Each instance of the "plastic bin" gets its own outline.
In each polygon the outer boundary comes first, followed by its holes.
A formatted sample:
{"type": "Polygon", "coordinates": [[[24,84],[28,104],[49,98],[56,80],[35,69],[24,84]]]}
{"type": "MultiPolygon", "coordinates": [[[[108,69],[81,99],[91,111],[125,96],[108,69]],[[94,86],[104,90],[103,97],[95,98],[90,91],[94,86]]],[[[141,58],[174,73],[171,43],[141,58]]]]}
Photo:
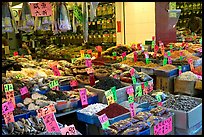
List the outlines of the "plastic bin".
{"type": "Polygon", "coordinates": [[[178,75],[178,68],[168,71],[159,70],[155,69],[154,72],[154,73],[156,76],[160,76],[169,77],[174,75],[178,75]]]}
{"type": "MultiPolygon", "coordinates": [[[[91,104],[98,103],[98,97],[99,96],[95,95],[88,98],[88,104],[90,105],[91,104]]],[[[79,108],[81,108],[82,107],[81,100],[79,100],[77,106],[79,108]]]]}
{"type": "Polygon", "coordinates": [[[89,115],[82,113],[78,111],[77,110],[77,114],[76,112],[78,120],[89,124],[94,124],[99,122],[98,117],[95,115],[89,115]]]}
{"type": "Polygon", "coordinates": [[[121,120],[123,120],[129,118],[130,118],[130,112],[123,114],[114,118],[109,118],[109,122],[111,126],[112,124],[121,120]]]}

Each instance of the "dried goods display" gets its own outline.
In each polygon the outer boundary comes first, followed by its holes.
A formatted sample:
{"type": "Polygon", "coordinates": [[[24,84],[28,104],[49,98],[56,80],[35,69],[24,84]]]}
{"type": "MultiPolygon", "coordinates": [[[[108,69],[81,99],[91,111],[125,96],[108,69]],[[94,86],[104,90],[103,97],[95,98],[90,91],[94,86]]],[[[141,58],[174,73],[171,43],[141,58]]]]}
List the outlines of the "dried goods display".
{"type": "Polygon", "coordinates": [[[131,66],[145,66],[145,63],[141,61],[134,62],[130,60],[125,60],[119,63],[121,64],[125,64],[131,66]]]}
{"type": "Polygon", "coordinates": [[[177,67],[173,65],[167,64],[167,65],[156,68],[156,70],[170,71],[171,70],[177,69],[177,67]]]}
{"type": "Polygon", "coordinates": [[[183,73],[178,77],[178,80],[183,80],[190,81],[194,81],[198,80],[197,74],[196,76],[193,72],[189,71],[188,71],[183,73]]]}
{"type": "Polygon", "coordinates": [[[102,110],[108,106],[105,104],[99,103],[95,103],[97,104],[92,104],[88,106],[87,107],[80,110],[79,111],[79,112],[84,113],[88,115],[94,115],[102,110]]]}

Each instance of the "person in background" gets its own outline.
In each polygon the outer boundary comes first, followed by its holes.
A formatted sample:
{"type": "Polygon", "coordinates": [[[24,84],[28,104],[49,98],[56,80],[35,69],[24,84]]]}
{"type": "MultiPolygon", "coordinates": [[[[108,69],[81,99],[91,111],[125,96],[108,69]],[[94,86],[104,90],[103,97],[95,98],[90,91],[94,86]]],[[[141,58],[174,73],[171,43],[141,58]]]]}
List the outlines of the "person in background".
{"type": "Polygon", "coordinates": [[[18,54],[21,55],[31,55],[31,52],[27,45],[27,42],[23,41],[22,42],[19,47],[18,54]]]}
{"type": "Polygon", "coordinates": [[[3,35],[2,37],[2,59],[6,59],[6,55],[9,55],[9,46],[8,41],[3,35]]]}
{"type": "Polygon", "coordinates": [[[195,14],[192,14],[187,24],[187,27],[191,33],[193,32],[197,34],[201,34],[202,30],[202,19],[198,17],[197,18],[195,14]]]}

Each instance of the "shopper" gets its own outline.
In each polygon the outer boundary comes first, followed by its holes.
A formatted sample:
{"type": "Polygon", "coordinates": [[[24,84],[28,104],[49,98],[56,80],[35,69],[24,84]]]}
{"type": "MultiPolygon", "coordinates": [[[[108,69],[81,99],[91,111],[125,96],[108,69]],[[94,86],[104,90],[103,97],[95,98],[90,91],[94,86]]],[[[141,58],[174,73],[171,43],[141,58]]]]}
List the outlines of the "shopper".
{"type": "Polygon", "coordinates": [[[191,31],[189,32],[193,32],[197,34],[201,34],[202,30],[202,19],[198,17],[195,16],[197,15],[192,14],[192,15],[189,20],[187,26],[187,28],[191,31]]]}
{"type": "Polygon", "coordinates": [[[27,45],[27,42],[23,41],[22,42],[20,45],[19,52],[18,50],[19,55],[30,55],[31,53],[31,52],[27,45]]]}

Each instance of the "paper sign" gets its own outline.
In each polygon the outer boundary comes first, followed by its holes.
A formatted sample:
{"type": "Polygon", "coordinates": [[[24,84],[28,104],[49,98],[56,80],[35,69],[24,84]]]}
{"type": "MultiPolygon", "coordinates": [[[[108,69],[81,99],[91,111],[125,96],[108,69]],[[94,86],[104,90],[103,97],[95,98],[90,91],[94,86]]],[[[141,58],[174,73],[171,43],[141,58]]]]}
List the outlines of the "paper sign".
{"type": "Polygon", "coordinates": [[[131,117],[134,117],[135,115],[134,102],[129,104],[130,106],[130,111],[131,117]]]}
{"type": "Polygon", "coordinates": [[[48,114],[42,117],[45,124],[46,128],[48,132],[60,132],[60,129],[55,117],[54,113],[49,113],[51,114],[48,114]]]}
{"type": "Polygon", "coordinates": [[[181,75],[182,71],[182,70],[181,66],[178,66],[179,72],[179,77],[181,75]]]}
{"type": "Polygon", "coordinates": [[[52,16],[52,4],[49,2],[39,2],[37,3],[30,3],[30,8],[32,16],[39,17],[48,16],[52,16]]]}
{"type": "Polygon", "coordinates": [[[92,58],[91,57],[90,54],[85,54],[85,58],[88,59],[92,58]]]}
{"type": "Polygon", "coordinates": [[[126,90],[127,94],[131,94],[135,92],[134,91],[133,86],[130,86],[126,88],[126,90]]]}
{"type": "Polygon", "coordinates": [[[130,70],[130,75],[133,76],[134,76],[135,72],[135,70],[136,69],[132,68],[130,70]]]}
{"type": "Polygon", "coordinates": [[[4,88],[5,92],[13,91],[14,89],[13,88],[13,84],[4,84],[4,88]]]}
{"type": "Polygon", "coordinates": [[[126,52],[124,52],[121,54],[123,58],[126,57],[126,52]]]}
{"type": "Polygon", "coordinates": [[[41,117],[51,113],[55,113],[56,111],[54,104],[50,104],[52,105],[46,106],[44,107],[37,110],[36,109],[37,115],[40,119],[41,117]]]}
{"type": "Polygon", "coordinates": [[[193,61],[190,57],[188,60],[188,62],[190,66],[191,71],[193,71],[194,70],[193,61]]]}
{"type": "Polygon", "coordinates": [[[115,103],[117,100],[117,95],[116,91],[117,93],[116,88],[115,86],[111,88],[112,94],[113,92],[113,96],[115,103]]]}
{"type": "Polygon", "coordinates": [[[164,57],[163,61],[163,65],[164,67],[167,63],[167,59],[168,58],[164,57]]]}
{"type": "Polygon", "coordinates": [[[58,66],[52,66],[52,69],[55,76],[60,76],[60,72],[58,68],[56,67],[58,66]]]}
{"type": "Polygon", "coordinates": [[[87,105],[88,105],[88,102],[86,90],[87,89],[83,88],[79,90],[81,102],[82,104],[82,106],[87,105]]]}
{"type": "Polygon", "coordinates": [[[91,66],[90,68],[86,68],[87,74],[95,73],[94,72],[94,70],[91,66]]]}
{"type": "Polygon", "coordinates": [[[49,83],[49,87],[52,88],[58,86],[59,86],[59,84],[58,80],[54,80],[50,82],[49,83]]]}
{"type": "Polygon", "coordinates": [[[116,52],[112,52],[113,57],[114,56],[117,56],[117,53],[116,52]]]}
{"type": "Polygon", "coordinates": [[[16,51],[12,53],[15,55],[13,56],[18,56],[18,52],[16,51]]]}
{"type": "Polygon", "coordinates": [[[128,96],[128,101],[129,103],[133,103],[134,101],[134,95],[133,94],[128,96]]]}
{"type": "Polygon", "coordinates": [[[148,83],[147,80],[144,84],[143,94],[148,94],[148,83]]]}
{"type": "Polygon", "coordinates": [[[15,122],[15,121],[14,117],[13,112],[10,112],[5,115],[3,115],[5,122],[5,124],[12,123],[10,122],[15,122]]]}
{"type": "Polygon", "coordinates": [[[149,64],[149,56],[148,52],[144,52],[146,61],[146,64],[149,64]]]}
{"type": "Polygon", "coordinates": [[[158,102],[157,106],[158,104],[158,106],[162,106],[162,102],[158,102]]]}
{"type": "Polygon", "coordinates": [[[96,46],[95,48],[98,52],[102,52],[102,47],[100,46],[96,46]]]}
{"type": "Polygon", "coordinates": [[[155,41],[153,39],[152,43],[152,47],[150,48],[154,49],[155,45],[155,41]]]}
{"type": "Polygon", "coordinates": [[[162,100],[161,95],[156,95],[156,98],[158,102],[161,102],[162,100]]]}
{"type": "Polygon", "coordinates": [[[15,100],[14,91],[10,91],[12,92],[6,92],[5,95],[6,93],[6,98],[9,103],[11,101],[13,103],[14,109],[16,105],[15,102],[15,100]]]}
{"type": "Polygon", "coordinates": [[[154,135],[165,135],[171,132],[172,130],[172,116],[167,119],[161,122],[154,126],[154,135]]]}
{"type": "Polygon", "coordinates": [[[183,56],[183,51],[180,51],[180,60],[183,60],[182,54],[183,56]]]}
{"type": "Polygon", "coordinates": [[[73,124],[69,126],[65,126],[64,128],[60,129],[62,135],[77,135],[76,129],[74,125],[73,124]]]}
{"type": "Polygon", "coordinates": [[[87,67],[91,67],[92,66],[92,62],[91,59],[87,59],[85,60],[85,64],[87,67]]]}
{"type": "Polygon", "coordinates": [[[134,75],[132,78],[133,85],[134,84],[136,84],[136,79],[134,75]]]}
{"type": "Polygon", "coordinates": [[[78,84],[77,80],[71,80],[70,82],[70,86],[73,87],[79,86],[78,85],[78,84]]]}
{"type": "Polygon", "coordinates": [[[84,58],[84,50],[80,50],[81,57],[84,58]]]}
{"type": "Polygon", "coordinates": [[[98,116],[98,118],[101,124],[103,129],[107,129],[110,125],[108,118],[106,115],[107,114],[102,114],[104,115],[98,116]]]}
{"type": "Polygon", "coordinates": [[[14,107],[12,102],[8,101],[10,102],[6,102],[2,104],[2,115],[4,115],[10,112],[14,111],[14,107]]]}
{"type": "Polygon", "coordinates": [[[114,99],[113,94],[111,90],[107,90],[109,91],[105,91],[105,94],[108,104],[109,105],[115,102],[114,99]]]}
{"type": "Polygon", "coordinates": [[[153,82],[148,81],[150,82],[148,82],[149,88],[149,92],[153,91],[153,82]]]}
{"type": "Polygon", "coordinates": [[[24,87],[20,89],[21,96],[22,95],[26,95],[24,94],[28,93],[28,90],[26,86],[24,86],[24,87]]]}
{"type": "Polygon", "coordinates": [[[134,51],[134,62],[137,62],[137,53],[138,52],[134,51]]]}
{"type": "Polygon", "coordinates": [[[138,97],[142,96],[142,89],[141,85],[137,86],[136,87],[136,92],[135,97],[138,96],[140,96],[138,97]]]}
{"type": "Polygon", "coordinates": [[[92,50],[90,49],[88,50],[87,51],[88,54],[92,54],[92,50]]]}
{"type": "Polygon", "coordinates": [[[172,60],[170,56],[168,58],[168,64],[172,64],[172,60]]]}

